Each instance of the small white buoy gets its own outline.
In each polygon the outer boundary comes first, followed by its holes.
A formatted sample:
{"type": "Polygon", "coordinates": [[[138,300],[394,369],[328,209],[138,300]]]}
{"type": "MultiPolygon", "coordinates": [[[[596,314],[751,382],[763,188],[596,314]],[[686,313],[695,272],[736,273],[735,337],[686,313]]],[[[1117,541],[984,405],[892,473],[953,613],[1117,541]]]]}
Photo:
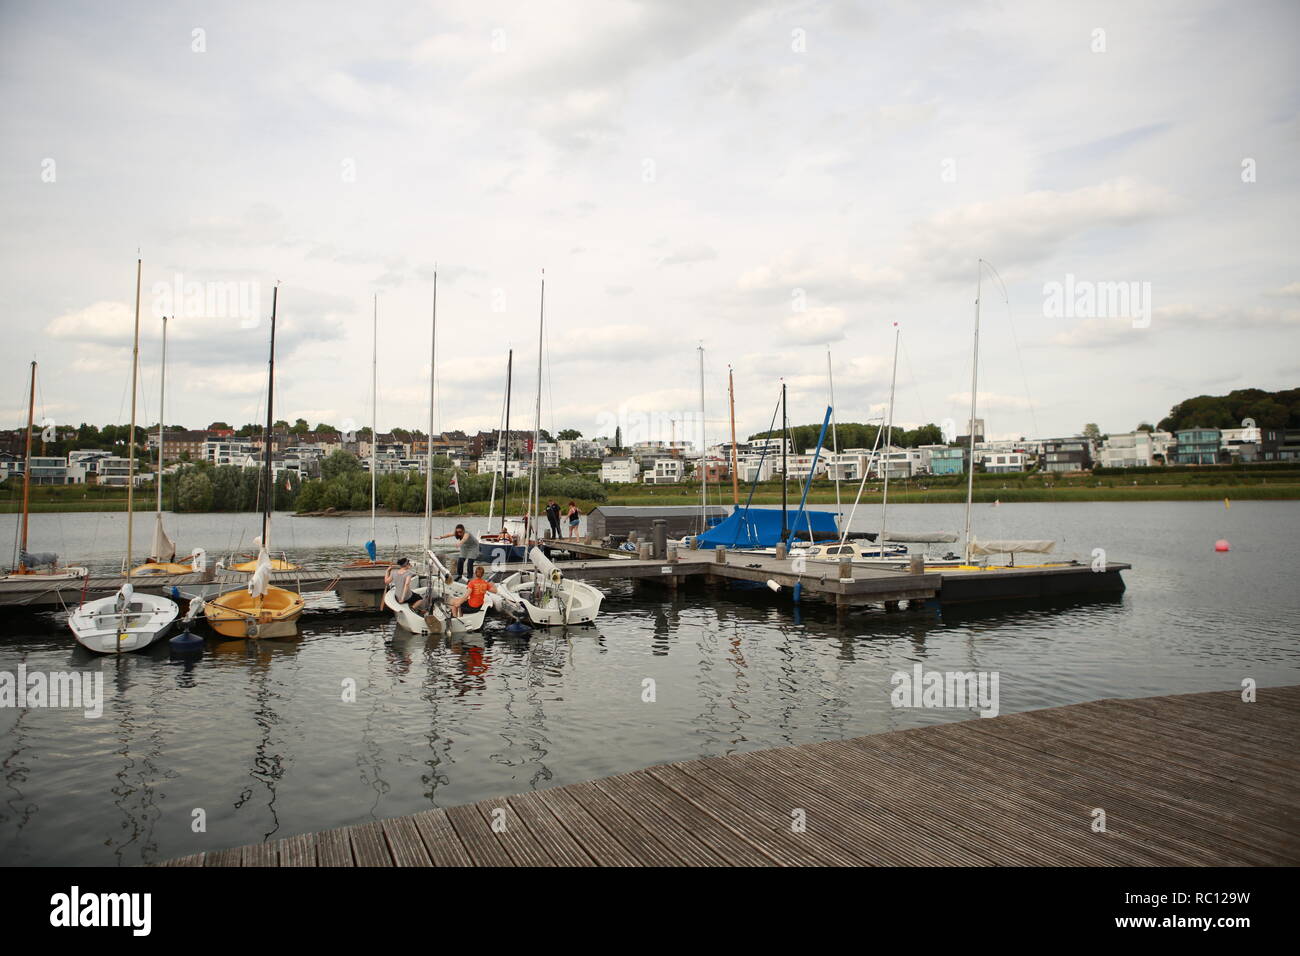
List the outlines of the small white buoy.
{"type": "Polygon", "coordinates": [[[773,579],[768,579],[766,583],[769,588],[774,592],[778,592],[781,590],[781,586],[773,579]]]}

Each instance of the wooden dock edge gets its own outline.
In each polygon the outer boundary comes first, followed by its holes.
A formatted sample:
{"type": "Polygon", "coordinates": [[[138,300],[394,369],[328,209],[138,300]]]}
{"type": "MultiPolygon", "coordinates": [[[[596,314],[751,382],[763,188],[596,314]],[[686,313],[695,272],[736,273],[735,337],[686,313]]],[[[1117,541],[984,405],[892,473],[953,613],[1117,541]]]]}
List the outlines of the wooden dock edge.
{"type": "Polygon", "coordinates": [[[1300,686],[1259,688],[1252,703],[1235,690],[1137,699],[1109,699],[988,718],[976,718],[860,737],[657,765],[611,777],[230,849],[197,853],[155,864],[163,866],[795,866],[815,865],[1264,866],[1300,865],[1300,763],[1293,746],[1300,733],[1300,686]]]}

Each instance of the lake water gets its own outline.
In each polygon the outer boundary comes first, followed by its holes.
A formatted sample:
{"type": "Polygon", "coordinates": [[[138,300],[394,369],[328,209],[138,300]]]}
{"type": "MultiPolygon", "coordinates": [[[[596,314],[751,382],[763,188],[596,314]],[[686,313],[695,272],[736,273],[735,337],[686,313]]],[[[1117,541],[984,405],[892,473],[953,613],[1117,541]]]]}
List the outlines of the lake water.
{"type": "MultiPolygon", "coordinates": [[[[894,709],[890,674],[911,669],[998,671],[1003,713],[1084,701],[1232,688],[1251,677],[1262,687],[1300,683],[1300,592],[1296,567],[1300,504],[1263,502],[1218,503],[1087,503],[975,506],[974,523],[978,537],[1056,537],[1062,553],[1085,560],[1100,546],[1111,560],[1132,562],[1122,597],[909,612],[855,611],[839,623],[830,609],[792,607],[788,593],[688,589],[673,597],[625,583],[611,585],[597,626],[512,639],[497,622],[465,642],[402,635],[385,615],[327,612],[306,616],[294,641],[209,641],[197,663],[172,663],[166,645],[118,659],[93,657],[76,646],[60,615],[0,615],[0,671],[90,671],[104,674],[105,712],[96,720],[70,710],[0,708],[0,863],[129,865],[585,780],[667,761],[851,736],[974,716],[972,711],[894,709]],[[196,809],[206,816],[206,832],[192,832],[196,809]],[[654,680],[655,701],[642,700],[645,680],[654,680]],[[1212,552],[1218,538],[1232,542],[1227,555],[1212,552]],[[356,687],[355,702],[343,701],[348,681],[356,687]]],[[[107,568],[121,562],[124,515],[34,515],[32,547],[107,568]]],[[[276,519],[276,546],[305,561],[351,560],[369,534],[369,519],[284,518],[276,519]]],[[[201,545],[214,558],[250,545],[258,520],[252,515],[168,515],[168,525],[182,552],[201,545]]],[[[961,530],[962,505],[891,506],[890,526],[899,531],[961,530]]],[[[380,551],[418,542],[420,518],[379,519],[380,551]]],[[[139,515],[136,540],[146,546],[153,518],[139,515]]],[[[878,526],[879,508],[861,513],[857,528],[878,526]]],[[[4,515],[3,531],[12,542],[16,517],[4,515]]]]}

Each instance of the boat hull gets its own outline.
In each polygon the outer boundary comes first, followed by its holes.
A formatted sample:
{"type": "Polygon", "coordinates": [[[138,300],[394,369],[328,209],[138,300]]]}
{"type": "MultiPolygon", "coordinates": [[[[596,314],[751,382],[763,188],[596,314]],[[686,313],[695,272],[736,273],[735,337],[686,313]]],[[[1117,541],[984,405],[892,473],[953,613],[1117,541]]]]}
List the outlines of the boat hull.
{"type": "Polygon", "coordinates": [[[164,637],[174,625],[180,611],[175,602],[163,597],[136,593],[124,610],[119,610],[116,596],[103,598],[81,605],[69,614],[68,624],[79,644],[94,653],[113,654],[143,650],[164,637]]]}
{"type": "Polygon", "coordinates": [[[231,638],[278,638],[295,636],[298,631],[298,620],[306,603],[300,594],[273,586],[260,598],[255,597],[245,588],[227,592],[205,602],[203,613],[210,627],[220,635],[231,638]]]}
{"type": "Polygon", "coordinates": [[[586,582],[562,578],[557,587],[544,573],[536,571],[521,571],[507,576],[498,586],[507,602],[522,607],[533,625],[542,627],[586,624],[594,622],[603,600],[603,593],[586,582]]]}
{"type": "MultiPolygon", "coordinates": [[[[415,612],[410,606],[397,601],[395,589],[390,588],[384,593],[383,605],[392,612],[399,627],[414,634],[447,633],[454,634],[480,631],[485,622],[488,608],[487,604],[477,611],[464,606],[461,616],[453,616],[445,600],[462,596],[468,591],[463,584],[442,584],[442,595],[434,604],[427,616],[415,612]]],[[[428,588],[414,588],[413,593],[423,598],[427,593],[428,588]]]]}

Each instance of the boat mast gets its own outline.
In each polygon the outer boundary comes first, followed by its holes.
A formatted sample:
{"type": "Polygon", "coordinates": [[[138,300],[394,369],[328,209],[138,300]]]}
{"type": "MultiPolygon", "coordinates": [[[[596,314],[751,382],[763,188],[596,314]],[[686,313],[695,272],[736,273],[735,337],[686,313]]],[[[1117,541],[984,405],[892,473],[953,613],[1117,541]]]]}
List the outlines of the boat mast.
{"type": "Polygon", "coordinates": [[[879,557],[883,558],[885,553],[886,522],[892,438],[892,428],[894,408],[898,350],[901,331],[896,327],[895,343],[891,381],[886,437],[882,458],[884,465],[884,477],[882,501],[881,533],[878,542],[877,552],[879,557]]]}
{"type": "Polygon", "coordinates": [[[707,532],[707,492],[706,455],[705,393],[704,382],[704,349],[702,343],[698,346],[699,358],[701,415],[700,440],[701,445],[700,454],[701,512],[701,519],[700,534],[707,532]]]}
{"type": "Polygon", "coordinates": [[[969,425],[969,458],[967,463],[968,479],[968,490],[965,509],[964,552],[964,562],[969,565],[971,556],[970,528],[971,524],[971,507],[973,494],[975,427],[978,371],[979,336],[982,272],[983,262],[980,258],[977,275],[977,294],[975,302],[975,315],[972,372],[971,403],[969,425]]]}
{"type": "Polygon", "coordinates": [[[732,370],[729,366],[728,372],[729,384],[728,388],[729,392],[731,437],[731,472],[733,488],[733,506],[738,506],[739,501],[738,494],[738,457],[736,443],[734,400],[734,376],[732,370]]]}
{"type": "Polygon", "coordinates": [[[533,524],[540,498],[541,461],[540,447],[543,353],[544,331],[544,297],[545,281],[543,268],[542,273],[539,309],[539,329],[538,374],[535,427],[533,447],[533,470],[535,477],[532,483],[528,513],[528,527],[533,530],[536,540],[540,541],[540,535],[533,524]]]}
{"type": "Polygon", "coordinates": [[[787,455],[788,433],[788,418],[786,408],[786,385],[783,381],[782,386],[782,459],[782,531],[781,540],[785,540],[787,536],[787,455]]]}
{"type": "MultiPolygon", "coordinates": [[[[436,361],[436,315],[437,273],[435,268],[433,280],[433,301],[432,310],[429,408],[426,455],[426,476],[424,533],[426,556],[432,550],[432,512],[434,451],[433,438],[435,415],[436,361]]],[[[429,571],[432,577],[432,565],[429,571]]]]}
{"type": "Polygon", "coordinates": [[[132,568],[133,534],[134,515],[133,511],[135,459],[135,436],[137,405],[137,391],[139,336],[139,322],[142,264],[142,259],[137,258],[137,280],[132,368],[131,424],[128,440],[127,534],[127,552],[126,575],[130,576],[132,568]]]}
{"type": "Polygon", "coordinates": [[[21,530],[21,541],[19,555],[19,570],[25,570],[23,555],[27,552],[28,544],[29,497],[31,473],[32,432],[34,424],[34,401],[35,395],[37,363],[33,360],[31,364],[31,382],[24,468],[23,499],[23,510],[21,530]]]}
{"type": "MultiPolygon", "coordinates": [[[[164,414],[165,406],[166,347],[167,317],[163,315],[162,350],[162,359],[159,414],[160,419],[159,428],[159,443],[157,473],[155,477],[156,493],[156,517],[160,518],[162,507],[162,477],[164,458],[165,420],[164,414]]],[[[161,561],[161,554],[156,556],[161,561]]]]}
{"type": "Polygon", "coordinates": [[[833,386],[833,377],[830,346],[828,344],[827,349],[828,381],[830,405],[832,409],[831,427],[833,444],[833,468],[836,497],[836,516],[838,521],[841,509],[840,482],[838,468],[838,448],[836,419],[833,411],[835,404],[833,386]]]}
{"type": "MultiPolygon", "coordinates": [[[[495,515],[495,499],[498,480],[498,472],[494,466],[493,470],[489,514],[485,527],[485,533],[492,533],[493,519],[495,515]]],[[[512,362],[512,348],[508,355],[507,391],[503,408],[503,415],[508,415],[510,373],[512,362]]],[[[499,426],[496,452],[500,455],[503,426],[499,426]]],[[[507,513],[506,504],[506,496],[503,492],[503,523],[507,513]]],[[[509,481],[505,476],[506,470],[504,465],[501,474],[503,482],[509,481]]]]}
{"type": "Polygon", "coordinates": [[[374,311],[372,331],[372,433],[371,444],[372,448],[370,474],[371,480],[371,497],[372,501],[371,514],[371,543],[377,541],[376,528],[377,454],[377,328],[377,292],[374,296],[374,311]]]}
{"type": "MultiPolygon", "coordinates": [[[[512,390],[512,373],[513,349],[509,349],[508,356],[505,422],[505,443],[506,447],[502,463],[503,493],[503,527],[505,527],[505,520],[508,516],[508,505],[509,473],[508,465],[510,454],[511,437],[510,426],[510,413],[512,390]]],[[[499,438],[498,443],[498,451],[501,451],[499,438]]]]}
{"type": "Polygon", "coordinates": [[[268,366],[268,391],[266,424],[264,440],[264,471],[265,493],[263,505],[262,538],[262,548],[269,553],[270,547],[269,533],[274,489],[272,466],[272,442],[275,330],[278,300],[278,281],[273,289],[273,304],[270,327],[270,344],[268,366]]]}

